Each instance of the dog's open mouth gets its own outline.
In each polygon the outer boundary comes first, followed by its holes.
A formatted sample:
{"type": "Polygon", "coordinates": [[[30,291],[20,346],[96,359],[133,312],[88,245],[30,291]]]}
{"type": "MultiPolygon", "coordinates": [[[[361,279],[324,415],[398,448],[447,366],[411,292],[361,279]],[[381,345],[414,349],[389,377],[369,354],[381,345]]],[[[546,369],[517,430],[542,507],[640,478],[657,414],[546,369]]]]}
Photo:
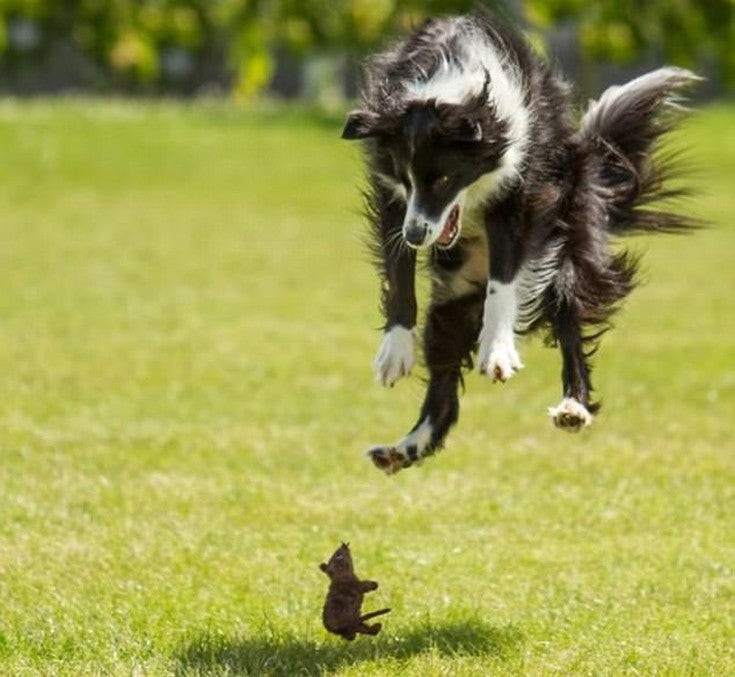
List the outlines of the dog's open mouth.
{"type": "Polygon", "coordinates": [[[443,228],[439,236],[436,241],[437,245],[442,248],[448,248],[453,245],[459,233],[459,221],[460,209],[457,203],[451,210],[446,220],[443,228]]]}

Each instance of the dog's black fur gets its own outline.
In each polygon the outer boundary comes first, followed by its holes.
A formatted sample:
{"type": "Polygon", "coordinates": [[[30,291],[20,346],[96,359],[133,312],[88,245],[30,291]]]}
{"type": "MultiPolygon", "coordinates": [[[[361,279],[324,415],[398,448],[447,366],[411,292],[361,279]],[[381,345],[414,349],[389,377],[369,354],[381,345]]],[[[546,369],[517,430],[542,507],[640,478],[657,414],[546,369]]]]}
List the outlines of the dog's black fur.
{"type": "Polygon", "coordinates": [[[563,403],[550,411],[556,426],[575,431],[588,424],[600,406],[592,401],[589,360],[614,311],[635,285],[637,259],[624,250],[610,248],[610,237],[635,232],[681,232],[697,225],[690,218],[661,209],[661,201],[683,193],[669,184],[673,164],[654,152],[657,140],[679,120],[676,96],[698,78],[676,67],[658,70],[619,88],[611,88],[575,122],[569,89],[529,48],[517,32],[486,13],[434,19],[389,50],[367,61],[362,107],[350,114],[342,138],[365,140],[369,180],[366,203],[383,290],[382,297],[386,338],[375,364],[379,379],[389,386],[413,365],[410,338],[418,320],[414,281],[417,249],[428,248],[433,293],[424,328],[424,354],[429,374],[428,388],[417,424],[397,445],[374,447],[369,453],[375,465],[391,474],[440,449],[450,427],[458,420],[461,368],[471,368],[479,337],[479,370],[502,382],[522,366],[513,345],[513,333],[545,330],[548,340],[562,350],[563,403]]]}

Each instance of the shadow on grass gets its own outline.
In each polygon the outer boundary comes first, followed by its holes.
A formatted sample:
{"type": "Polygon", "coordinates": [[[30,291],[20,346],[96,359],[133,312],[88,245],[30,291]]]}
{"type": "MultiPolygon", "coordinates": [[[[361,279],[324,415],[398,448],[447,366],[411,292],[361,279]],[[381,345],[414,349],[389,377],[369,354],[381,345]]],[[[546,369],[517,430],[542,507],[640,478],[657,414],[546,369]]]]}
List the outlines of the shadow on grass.
{"type": "Polygon", "coordinates": [[[401,660],[431,652],[443,657],[481,657],[505,660],[517,654],[523,639],[521,633],[512,626],[495,626],[479,622],[464,622],[437,626],[426,624],[399,638],[380,634],[376,639],[361,637],[350,644],[327,640],[322,642],[290,636],[269,638],[227,637],[206,635],[184,647],[175,657],[175,667],[177,675],[205,674],[268,675],[322,675],[362,661],[390,659],[401,660]]]}

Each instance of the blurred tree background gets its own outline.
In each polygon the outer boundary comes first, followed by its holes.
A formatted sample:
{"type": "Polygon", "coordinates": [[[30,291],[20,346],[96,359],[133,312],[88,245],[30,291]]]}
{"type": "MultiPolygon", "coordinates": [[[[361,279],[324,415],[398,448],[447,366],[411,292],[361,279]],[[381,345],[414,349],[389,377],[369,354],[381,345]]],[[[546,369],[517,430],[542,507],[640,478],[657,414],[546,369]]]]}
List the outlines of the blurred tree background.
{"type": "MultiPolygon", "coordinates": [[[[309,95],[309,88],[321,89],[328,80],[339,90],[349,92],[355,65],[359,58],[394,35],[414,27],[429,15],[468,11],[478,4],[475,0],[0,0],[0,90],[20,94],[73,90],[143,94],[170,94],[229,93],[246,98],[267,90],[285,95],[309,95]]],[[[595,89],[606,65],[669,62],[707,72],[717,90],[735,85],[735,0],[496,0],[483,3],[523,23],[538,48],[549,52],[589,90],[595,89]]]]}

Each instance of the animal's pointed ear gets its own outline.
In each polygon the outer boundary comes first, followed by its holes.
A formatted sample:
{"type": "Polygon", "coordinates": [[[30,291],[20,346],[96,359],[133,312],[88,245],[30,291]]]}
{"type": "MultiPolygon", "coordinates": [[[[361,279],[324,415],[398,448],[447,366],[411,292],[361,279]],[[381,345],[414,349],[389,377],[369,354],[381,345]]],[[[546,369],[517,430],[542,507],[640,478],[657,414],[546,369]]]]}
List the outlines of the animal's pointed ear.
{"type": "Polygon", "coordinates": [[[345,126],[342,132],[341,138],[348,140],[362,139],[367,138],[375,134],[376,124],[378,120],[378,115],[370,111],[358,110],[350,113],[345,126]]]}
{"type": "Polygon", "coordinates": [[[483,131],[481,123],[476,119],[465,117],[460,120],[457,128],[454,133],[454,136],[457,141],[471,143],[476,143],[482,140],[483,136],[483,131]]]}

